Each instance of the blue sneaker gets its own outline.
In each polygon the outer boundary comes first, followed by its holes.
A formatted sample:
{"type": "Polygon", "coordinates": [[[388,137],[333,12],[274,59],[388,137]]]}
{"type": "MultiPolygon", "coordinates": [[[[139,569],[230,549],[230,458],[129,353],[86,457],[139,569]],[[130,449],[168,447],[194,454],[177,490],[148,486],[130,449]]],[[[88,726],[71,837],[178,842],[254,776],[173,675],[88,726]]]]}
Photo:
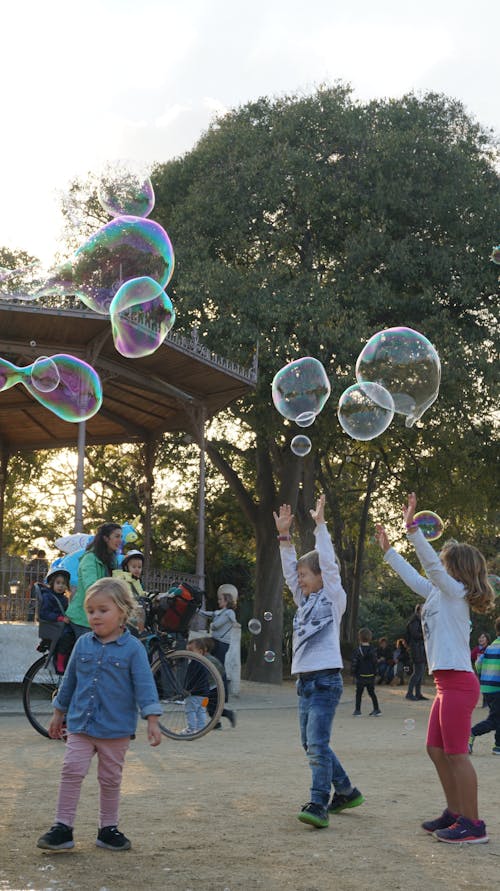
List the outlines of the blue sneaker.
{"type": "Polygon", "coordinates": [[[453,844],[479,844],[488,842],[489,838],[486,832],[486,827],[484,821],[472,821],[460,815],[454,824],[445,829],[437,830],[434,834],[438,841],[453,844]]]}
{"type": "Polygon", "coordinates": [[[301,811],[297,816],[298,820],[313,826],[316,828],[326,828],[329,824],[328,810],[318,803],[310,802],[303,807],[301,811]]]}
{"type": "Polygon", "coordinates": [[[421,824],[422,829],[431,834],[435,833],[438,830],[447,829],[453,825],[458,819],[459,815],[451,812],[446,807],[441,816],[433,820],[426,821],[421,824]]]}

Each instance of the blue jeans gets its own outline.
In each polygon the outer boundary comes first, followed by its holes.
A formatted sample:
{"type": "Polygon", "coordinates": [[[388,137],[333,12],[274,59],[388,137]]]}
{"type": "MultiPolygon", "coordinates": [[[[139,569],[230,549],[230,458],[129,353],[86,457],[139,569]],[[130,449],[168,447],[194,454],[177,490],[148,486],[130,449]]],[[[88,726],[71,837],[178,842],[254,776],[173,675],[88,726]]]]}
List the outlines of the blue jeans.
{"type": "Polygon", "coordinates": [[[297,691],[299,698],[299,721],[302,744],[306,752],[312,773],[312,779],[310,797],[310,801],[326,807],[329,802],[332,784],[337,793],[348,793],[351,789],[350,779],[329,744],[334,715],[343,691],[343,685],[341,673],[330,675],[322,675],[297,681],[297,691]]]}

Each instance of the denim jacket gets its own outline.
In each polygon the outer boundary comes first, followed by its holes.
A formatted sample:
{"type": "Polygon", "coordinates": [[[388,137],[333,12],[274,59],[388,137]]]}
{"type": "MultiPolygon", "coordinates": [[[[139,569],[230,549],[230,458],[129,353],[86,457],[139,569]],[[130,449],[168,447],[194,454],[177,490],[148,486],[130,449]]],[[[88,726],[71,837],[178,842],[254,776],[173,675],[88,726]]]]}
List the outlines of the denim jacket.
{"type": "Polygon", "coordinates": [[[54,707],[65,712],[68,731],[72,733],[82,733],[104,739],[120,738],[135,734],[138,707],[144,719],[149,715],[162,715],[162,710],[145,648],[127,629],[117,640],[106,644],[101,643],[94,633],[84,634],[77,640],[65,673],[62,685],[54,702],[54,707]]]}

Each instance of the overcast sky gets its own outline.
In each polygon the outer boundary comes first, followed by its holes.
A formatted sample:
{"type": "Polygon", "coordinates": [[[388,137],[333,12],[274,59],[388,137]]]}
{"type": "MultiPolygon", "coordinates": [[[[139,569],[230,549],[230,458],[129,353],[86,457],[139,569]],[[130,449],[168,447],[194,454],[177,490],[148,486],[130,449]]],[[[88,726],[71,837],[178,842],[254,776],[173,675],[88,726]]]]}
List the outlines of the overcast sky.
{"type": "Polygon", "coordinates": [[[49,262],[55,251],[62,222],[58,196],[74,176],[96,169],[106,161],[125,158],[160,162],[190,150],[215,114],[261,96],[313,90],[317,85],[341,79],[350,83],[358,100],[400,96],[408,91],[435,90],[459,99],[482,124],[500,133],[498,7],[494,0],[423,0],[411,5],[400,0],[255,0],[251,3],[235,0],[19,0],[2,6],[0,65],[2,92],[2,131],[0,187],[0,246],[23,248],[49,262]]]}

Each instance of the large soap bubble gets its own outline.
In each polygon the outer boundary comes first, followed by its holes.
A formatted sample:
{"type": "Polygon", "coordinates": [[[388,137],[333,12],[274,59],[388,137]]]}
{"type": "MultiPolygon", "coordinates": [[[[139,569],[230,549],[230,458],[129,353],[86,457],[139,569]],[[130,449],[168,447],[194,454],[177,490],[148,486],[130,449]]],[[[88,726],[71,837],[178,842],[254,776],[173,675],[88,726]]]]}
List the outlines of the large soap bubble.
{"type": "Polygon", "coordinates": [[[438,394],[440,381],[440,359],[435,349],[427,338],[413,329],[402,327],[383,330],[374,335],[367,343],[359,355],[356,365],[356,378],[359,383],[374,382],[384,387],[391,395],[394,401],[395,411],[406,416],[406,426],[411,427],[435,400],[438,394]]]}
{"type": "Polygon", "coordinates": [[[308,426],[323,408],[330,394],[331,387],[325,371],[319,360],[311,357],[305,357],[290,363],[280,370],[275,376],[272,383],[272,396],[274,404],[281,415],[290,420],[296,421],[302,426],[308,426]],[[308,423],[301,423],[305,418],[308,423]]]}
{"type": "Polygon", "coordinates": [[[159,284],[149,277],[143,276],[129,281],[120,287],[110,305],[110,314],[115,347],[124,357],[137,358],[151,354],[159,347],[174,324],[175,313],[170,299],[159,284]]]}
{"type": "Polygon", "coordinates": [[[72,289],[89,308],[99,313],[107,315],[112,301],[120,287],[131,279],[149,276],[164,289],[172,275],[174,267],[174,253],[172,244],[165,230],[153,221],[133,216],[121,216],[111,221],[95,233],[78,249],[73,262],[73,282],[72,289]]]}
{"type": "Polygon", "coordinates": [[[385,431],[392,421],[394,414],[394,401],[390,393],[377,383],[367,382],[362,384],[355,384],[346,389],[340,398],[337,412],[340,424],[346,433],[354,439],[362,441],[367,441],[375,438],[385,431]]]}
{"type": "Polygon", "coordinates": [[[63,420],[71,422],[78,422],[92,417],[99,409],[102,403],[102,386],[99,376],[93,368],[81,359],[65,354],[56,354],[50,357],[50,361],[57,370],[59,378],[57,385],[52,390],[43,392],[33,383],[32,377],[36,362],[24,367],[19,367],[8,361],[0,358],[0,393],[21,382],[36,400],[63,420]]]}
{"type": "Polygon", "coordinates": [[[440,517],[435,512],[423,510],[414,515],[414,521],[421,530],[425,538],[429,541],[434,541],[442,536],[444,529],[444,524],[440,517]]]}
{"type": "Polygon", "coordinates": [[[137,165],[127,161],[118,161],[106,165],[99,177],[97,193],[99,201],[104,210],[114,217],[125,216],[147,217],[152,211],[155,201],[153,188],[145,166],[137,165]]]}

